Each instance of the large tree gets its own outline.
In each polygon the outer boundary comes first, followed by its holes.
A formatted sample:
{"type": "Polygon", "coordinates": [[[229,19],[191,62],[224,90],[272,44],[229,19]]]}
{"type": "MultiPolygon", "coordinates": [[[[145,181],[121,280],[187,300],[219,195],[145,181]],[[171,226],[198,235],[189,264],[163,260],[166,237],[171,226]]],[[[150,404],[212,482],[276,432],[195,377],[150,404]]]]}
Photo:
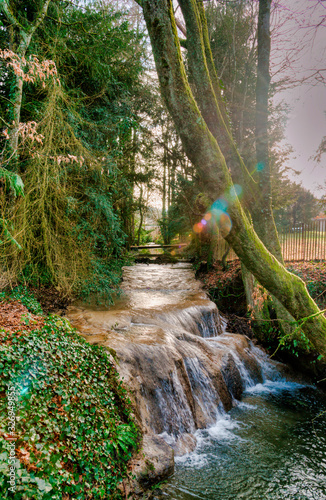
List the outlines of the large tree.
{"type": "Polygon", "coordinates": [[[136,139],[147,106],[144,102],[145,87],[140,78],[143,68],[143,35],[130,28],[125,14],[96,2],[83,7],[69,2],[40,0],[36,1],[7,0],[0,3],[0,66],[2,70],[0,78],[0,116],[6,128],[0,132],[0,273],[14,282],[22,277],[28,281],[54,284],[67,293],[73,290],[83,295],[96,291],[110,296],[112,286],[119,280],[117,258],[122,255],[127,233],[135,208],[132,195],[135,182],[146,182],[148,172],[145,165],[135,171],[134,158],[139,149],[136,139]],[[24,197],[14,198],[11,187],[21,186],[24,181],[24,197]],[[45,78],[49,63],[55,71],[51,78],[45,78]],[[34,139],[27,132],[33,123],[34,139]]]}
{"type": "Polygon", "coordinates": [[[247,171],[233,140],[223,102],[221,91],[213,62],[208,39],[205,15],[202,0],[179,0],[187,27],[187,41],[188,59],[192,74],[196,79],[196,99],[191,91],[184,66],[178,34],[171,0],[137,0],[143,10],[151,42],[162,94],[189,158],[197,168],[206,186],[207,192],[213,203],[218,199],[216,213],[220,231],[246,267],[266,289],[280,301],[298,323],[309,339],[313,348],[321,354],[326,354],[326,319],[310,296],[303,281],[287,271],[282,264],[266,247],[257,235],[240,202],[230,174],[242,180],[243,188],[248,197],[255,194],[246,181],[247,171]]]}

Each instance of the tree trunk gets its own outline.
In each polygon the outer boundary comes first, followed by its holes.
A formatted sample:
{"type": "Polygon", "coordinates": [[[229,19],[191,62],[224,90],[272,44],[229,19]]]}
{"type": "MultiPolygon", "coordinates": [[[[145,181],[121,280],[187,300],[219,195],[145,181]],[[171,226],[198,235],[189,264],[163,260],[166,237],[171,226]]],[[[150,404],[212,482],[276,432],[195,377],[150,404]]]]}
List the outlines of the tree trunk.
{"type": "Polygon", "coordinates": [[[213,201],[222,195],[228,200],[227,215],[219,220],[219,226],[222,234],[246,267],[267,290],[276,297],[300,324],[316,350],[326,355],[326,319],[310,296],[303,281],[287,271],[281,263],[271,254],[258,237],[240,205],[239,199],[235,196],[228,166],[217,142],[209,130],[190,89],[184,68],[171,0],[138,0],[142,6],[151,42],[162,94],[180,136],[187,155],[196,167],[207,187],[207,192],[213,201]]]}
{"type": "MultiPolygon", "coordinates": [[[[13,14],[9,4],[9,0],[3,0],[0,3],[0,7],[13,29],[17,30],[19,42],[16,51],[17,54],[21,59],[25,56],[28,49],[34,33],[43,21],[46,15],[50,0],[45,0],[36,17],[33,23],[31,23],[29,29],[23,29],[22,25],[17,20],[13,14]]],[[[23,91],[23,78],[17,75],[15,86],[13,90],[14,97],[12,98],[14,104],[13,109],[13,119],[14,123],[10,133],[10,139],[9,143],[14,160],[17,157],[19,128],[23,91]]]]}
{"type": "MultiPolygon", "coordinates": [[[[257,41],[258,45],[258,58],[256,92],[256,125],[255,130],[256,152],[256,175],[258,179],[258,189],[255,203],[251,204],[250,210],[255,230],[267,249],[284,265],[284,262],[272,210],[271,175],[269,157],[268,122],[268,106],[270,79],[269,71],[271,42],[270,37],[270,16],[271,0],[259,0],[258,29],[257,41]]],[[[255,278],[243,268],[242,273],[248,303],[254,313],[254,317],[259,320],[269,319],[269,313],[266,307],[260,310],[254,300],[254,292],[256,285],[255,278]]],[[[273,296],[273,304],[280,327],[284,334],[288,335],[295,331],[295,327],[290,324],[294,322],[293,318],[277,299],[273,296]]]]}
{"type": "Polygon", "coordinates": [[[137,244],[139,247],[140,243],[141,231],[143,223],[143,205],[142,207],[143,201],[143,189],[141,185],[140,189],[139,206],[140,219],[139,222],[137,240],[137,244]]]}
{"type": "Polygon", "coordinates": [[[11,130],[9,142],[11,154],[13,154],[13,158],[16,159],[18,152],[19,130],[20,117],[21,113],[21,109],[23,93],[23,77],[16,75],[16,83],[14,92],[13,105],[13,126],[11,130]]]}

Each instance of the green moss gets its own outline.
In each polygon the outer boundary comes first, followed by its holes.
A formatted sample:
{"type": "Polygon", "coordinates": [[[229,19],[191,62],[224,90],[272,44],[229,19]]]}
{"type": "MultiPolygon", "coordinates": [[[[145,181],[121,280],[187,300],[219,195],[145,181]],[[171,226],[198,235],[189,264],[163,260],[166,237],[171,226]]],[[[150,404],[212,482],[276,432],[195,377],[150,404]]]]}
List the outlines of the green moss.
{"type": "Polygon", "coordinates": [[[147,459],[145,460],[146,468],[148,471],[152,471],[152,473],[155,469],[155,468],[154,464],[149,460],[147,459]]]}

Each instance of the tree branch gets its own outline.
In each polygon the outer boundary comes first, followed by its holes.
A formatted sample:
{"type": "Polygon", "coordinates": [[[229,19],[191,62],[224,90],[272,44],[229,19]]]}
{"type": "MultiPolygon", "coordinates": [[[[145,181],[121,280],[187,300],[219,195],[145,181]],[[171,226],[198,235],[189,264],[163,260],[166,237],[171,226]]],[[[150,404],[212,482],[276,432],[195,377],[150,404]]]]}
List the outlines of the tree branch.
{"type": "Polygon", "coordinates": [[[24,28],[22,26],[15,17],[11,11],[8,0],[3,0],[2,3],[2,9],[8,20],[11,24],[13,26],[20,29],[24,28]]]}
{"type": "Polygon", "coordinates": [[[9,99],[1,95],[0,94],[0,98],[8,102],[12,105],[14,106],[14,103],[9,99]]]}
{"type": "Polygon", "coordinates": [[[181,21],[176,18],[175,19],[176,25],[184,36],[187,38],[187,32],[186,28],[181,22],[181,21]]]}
{"type": "Polygon", "coordinates": [[[83,21],[77,21],[73,23],[69,23],[63,22],[60,18],[60,20],[54,18],[48,15],[45,16],[49,19],[50,19],[58,24],[60,24],[68,27],[80,24],[84,32],[89,35],[96,35],[96,33],[94,32],[88,32],[85,28],[82,22],[83,21]]]}
{"type": "Polygon", "coordinates": [[[36,18],[34,23],[33,23],[31,28],[28,34],[29,40],[30,40],[34,33],[43,21],[47,13],[47,11],[49,4],[51,0],[45,0],[45,1],[36,18]]]}

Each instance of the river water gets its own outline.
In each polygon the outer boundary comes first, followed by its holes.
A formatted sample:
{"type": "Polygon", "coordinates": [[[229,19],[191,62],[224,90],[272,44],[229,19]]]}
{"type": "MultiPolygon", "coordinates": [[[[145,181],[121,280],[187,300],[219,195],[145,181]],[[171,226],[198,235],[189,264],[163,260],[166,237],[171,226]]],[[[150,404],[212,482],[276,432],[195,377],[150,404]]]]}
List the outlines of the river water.
{"type": "Polygon", "coordinates": [[[124,296],[110,309],[91,306],[71,307],[67,316],[87,340],[115,350],[119,360],[118,370],[131,390],[141,419],[144,433],[161,437],[173,448],[176,457],[174,475],[162,486],[157,498],[176,500],[204,499],[215,500],[313,499],[326,500],[326,412],[326,396],[316,388],[285,378],[283,365],[269,360],[265,353],[243,336],[228,333],[215,305],[209,300],[189,265],[137,265],[125,268],[123,285],[124,296]]]}
{"type": "Polygon", "coordinates": [[[163,498],[178,500],[200,499],[223,500],[244,499],[242,500],[285,499],[301,500],[308,499],[321,500],[326,499],[326,417],[320,413],[326,410],[326,400],[323,394],[311,387],[281,380],[257,385],[247,390],[241,402],[226,415],[221,415],[214,426],[204,431],[197,431],[197,448],[193,453],[177,458],[174,476],[168,482],[164,489],[163,498]]]}

